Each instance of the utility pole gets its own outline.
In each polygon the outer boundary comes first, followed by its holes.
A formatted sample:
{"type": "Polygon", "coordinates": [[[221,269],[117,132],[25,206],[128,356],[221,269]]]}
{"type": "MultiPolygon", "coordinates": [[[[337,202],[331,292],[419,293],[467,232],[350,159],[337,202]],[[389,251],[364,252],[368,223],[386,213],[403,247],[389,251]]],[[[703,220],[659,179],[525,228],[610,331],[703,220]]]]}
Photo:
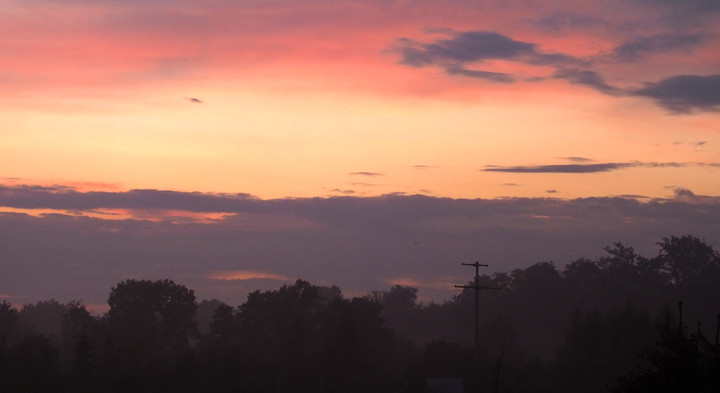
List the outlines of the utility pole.
{"type": "Polygon", "coordinates": [[[479,274],[479,267],[487,267],[487,264],[481,264],[477,261],[473,263],[462,263],[462,265],[475,267],[475,273],[473,285],[455,285],[456,288],[473,289],[475,293],[475,302],[474,325],[474,369],[476,389],[479,389],[479,374],[478,372],[479,366],[479,291],[485,289],[490,289],[497,290],[503,288],[481,286],[479,282],[480,275],[479,274]]]}

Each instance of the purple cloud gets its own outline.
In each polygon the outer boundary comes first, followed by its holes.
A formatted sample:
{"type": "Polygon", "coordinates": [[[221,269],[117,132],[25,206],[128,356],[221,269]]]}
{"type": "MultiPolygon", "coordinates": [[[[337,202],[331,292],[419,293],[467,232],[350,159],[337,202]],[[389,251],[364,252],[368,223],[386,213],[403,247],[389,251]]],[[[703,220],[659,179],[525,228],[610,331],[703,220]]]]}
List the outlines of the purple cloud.
{"type": "Polygon", "coordinates": [[[720,112],[720,74],[703,76],[699,75],[680,75],[669,77],[655,83],[646,83],[644,87],[633,91],[632,94],[653,99],[660,105],[672,113],[679,114],[686,114],[698,110],[720,112]]]}
{"type": "MultiPolygon", "coordinates": [[[[161,192],[92,193],[60,192],[53,188],[16,187],[17,196],[32,195],[36,206],[61,208],[70,205],[80,210],[112,205],[139,208],[147,201],[156,209],[177,209],[225,211],[231,214],[208,223],[158,221],[135,219],[112,220],[63,214],[46,214],[38,217],[19,213],[0,213],[0,263],[3,272],[0,283],[3,293],[15,295],[20,303],[52,298],[62,301],[78,299],[91,303],[103,303],[111,286],[125,278],[169,278],[195,289],[200,298],[219,298],[234,305],[243,301],[246,293],[256,288],[244,285],[279,285],[272,280],[248,283],[229,292],[227,284],[207,278],[215,272],[270,272],[282,277],[307,279],[318,284],[335,284],[348,291],[359,293],[385,288],[388,279],[412,276],[420,282],[431,282],[448,274],[460,262],[481,258],[490,262],[493,271],[505,271],[549,259],[561,265],[579,258],[600,255],[604,246],[619,241],[634,246],[638,252],[655,252],[655,242],[663,236],[691,234],[705,238],[711,244],[720,244],[720,209],[708,208],[720,204],[718,197],[687,198],[684,191],[679,199],[638,201],[630,198],[591,198],[568,200],[552,198],[460,199],[391,195],[368,198],[345,197],[262,200],[226,195],[161,192]]],[[[453,288],[421,288],[424,297],[445,300],[456,293],[453,288]]],[[[21,203],[6,189],[0,195],[0,205],[7,207],[21,203]]]]}
{"type": "Polygon", "coordinates": [[[392,51],[400,55],[399,63],[413,67],[421,67],[434,66],[443,68],[450,75],[458,75],[501,83],[512,83],[517,80],[511,74],[468,68],[473,64],[480,64],[489,60],[504,60],[520,62],[525,64],[563,66],[585,64],[580,59],[561,53],[545,53],[540,51],[536,44],[515,40],[505,35],[496,32],[484,31],[467,31],[465,32],[452,32],[450,38],[440,39],[433,42],[425,43],[405,38],[399,39],[392,51]]]}

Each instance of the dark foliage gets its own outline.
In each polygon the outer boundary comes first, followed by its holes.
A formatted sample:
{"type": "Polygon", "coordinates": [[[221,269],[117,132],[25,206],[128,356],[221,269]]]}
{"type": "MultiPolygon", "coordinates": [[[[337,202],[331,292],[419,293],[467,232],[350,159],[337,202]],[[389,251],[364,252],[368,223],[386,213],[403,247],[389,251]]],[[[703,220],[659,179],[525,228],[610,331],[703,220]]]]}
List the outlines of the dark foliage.
{"type": "Polygon", "coordinates": [[[639,393],[652,392],[663,393],[667,392],[702,393],[720,392],[720,347],[717,343],[713,344],[707,340],[701,332],[691,334],[681,325],[676,331],[668,327],[662,329],[658,343],[641,356],[647,365],[620,378],[617,385],[611,390],[616,393],[639,393]]]}
{"type": "Polygon", "coordinates": [[[54,300],[25,305],[18,310],[6,302],[0,303],[0,392],[276,392],[427,392],[427,379],[460,380],[468,392],[613,392],[622,393],[659,392],[717,392],[720,385],[720,348],[717,342],[720,302],[720,258],[714,248],[691,236],[663,238],[657,256],[646,259],[620,243],[606,249],[607,255],[597,260],[579,259],[559,270],[552,262],[543,262],[511,272],[480,276],[479,285],[504,289],[480,292],[479,348],[473,348],[475,292],[467,288],[445,303],[418,303],[416,288],[399,286],[351,299],[344,298],[338,287],[320,287],[301,280],[276,290],[252,292],[244,303],[236,307],[216,300],[197,302],[193,291],[172,281],[125,280],[110,290],[108,314],[93,317],[79,301],[62,304],[54,300]],[[682,321],[697,323],[697,332],[689,333],[682,321]],[[686,305],[680,314],[675,306],[680,299],[686,305]]]}

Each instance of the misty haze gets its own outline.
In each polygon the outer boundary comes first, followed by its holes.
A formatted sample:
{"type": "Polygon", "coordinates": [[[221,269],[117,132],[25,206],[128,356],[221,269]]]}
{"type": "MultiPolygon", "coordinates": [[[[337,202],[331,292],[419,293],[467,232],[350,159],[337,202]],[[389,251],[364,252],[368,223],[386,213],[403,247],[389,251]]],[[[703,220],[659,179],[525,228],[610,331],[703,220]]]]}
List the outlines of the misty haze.
{"type": "MultiPolygon", "coordinates": [[[[606,255],[597,259],[580,258],[561,269],[546,261],[524,268],[475,276],[446,302],[418,302],[418,288],[400,285],[354,297],[345,296],[338,286],[319,286],[299,279],[276,290],[253,290],[241,304],[230,305],[216,299],[197,300],[193,290],[170,280],[123,280],[110,289],[107,314],[93,316],[81,302],[62,303],[52,299],[15,307],[4,301],[0,306],[0,351],[3,361],[0,371],[0,388],[4,392],[199,392],[607,392],[717,392],[720,375],[720,311],[720,255],[710,245],[692,236],[663,238],[656,257],[646,258],[619,242],[605,249],[606,255]]],[[[473,263],[476,270],[485,264],[473,263]]]]}

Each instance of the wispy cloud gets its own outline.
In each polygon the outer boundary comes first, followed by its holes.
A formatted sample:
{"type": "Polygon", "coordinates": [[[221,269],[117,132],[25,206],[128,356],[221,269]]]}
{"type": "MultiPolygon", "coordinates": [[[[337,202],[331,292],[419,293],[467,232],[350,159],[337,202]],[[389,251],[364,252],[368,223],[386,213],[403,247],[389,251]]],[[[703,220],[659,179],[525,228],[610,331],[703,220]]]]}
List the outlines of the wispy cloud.
{"type": "Polygon", "coordinates": [[[535,19],[531,21],[534,25],[551,30],[560,32],[569,31],[576,31],[580,29],[606,28],[610,26],[610,23],[602,19],[578,13],[566,12],[557,12],[548,16],[535,19]]]}
{"type": "Polygon", "coordinates": [[[701,140],[697,141],[678,141],[673,143],[674,146],[687,146],[691,147],[695,151],[699,151],[703,149],[708,143],[708,142],[704,140],[701,140]]]}
{"type": "Polygon", "coordinates": [[[677,51],[686,52],[697,46],[701,45],[707,41],[707,37],[699,34],[691,34],[663,33],[650,36],[643,36],[633,38],[615,48],[613,54],[616,58],[623,62],[628,62],[635,61],[649,55],[677,51]]]}
{"type": "Polygon", "coordinates": [[[348,174],[355,176],[366,176],[371,177],[384,176],[384,174],[376,172],[360,171],[358,172],[351,172],[348,174]]]}
{"type": "Polygon", "coordinates": [[[598,72],[586,69],[570,68],[560,68],[553,74],[553,78],[566,80],[573,84],[584,85],[592,88],[602,93],[609,95],[618,96],[627,94],[624,90],[608,84],[598,72]]]}
{"type": "Polygon", "coordinates": [[[342,189],[336,188],[329,191],[345,195],[351,195],[356,193],[357,192],[351,189],[342,189]]]}
{"type": "Polygon", "coordinates": [[[562,164],[548,165],[526,166],[502,166],[488,165],[481,171],[490,172],[527,173],[591,173],[606,172],[637,167],[657,168],[676,167],[684,167],[694,165],[702,166],[707,165],[716,165],[713,163],[681,163],[669,162],[665,163],[647,162],[630,162],[626,163],[608,163],[586,164],[562,164]]]}
{"type": "Polygon", "coordinates": [[[573,162],[577,162],[581,163],[588,162],[593,162],[594,160],[588,158],[582,157],[573,156],[570,156],[566,157],[557,157],[560,159],[573,162]]]}
{"type": "Polygon", "coordinates": [[[446,72],[450,75],[459,75],[478,79],[482,79],[498,83],[514,83],[516,80],[516,78],[510,74],[506,73],[486,71],[477,70],[473,70],[455,66],[451,66],[446,68],[446,72]]]}

